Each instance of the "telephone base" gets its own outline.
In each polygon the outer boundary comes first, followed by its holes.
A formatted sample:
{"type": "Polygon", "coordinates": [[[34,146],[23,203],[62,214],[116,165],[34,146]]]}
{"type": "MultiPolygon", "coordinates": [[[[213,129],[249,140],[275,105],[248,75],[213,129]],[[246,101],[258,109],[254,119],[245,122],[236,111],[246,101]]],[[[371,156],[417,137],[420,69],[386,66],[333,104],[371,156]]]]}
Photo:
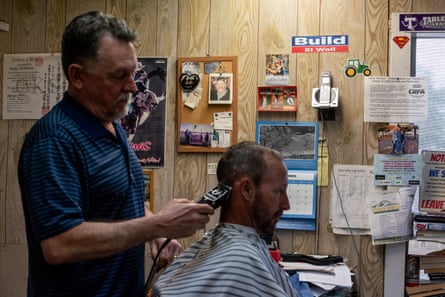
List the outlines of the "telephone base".
{"type": "Polygon", "coordinates": [[[338,106],[338,88],[330,88],[331,95],[329,100],[327,101],[321,101],[320,98],[320,88],[313,88],[312,91],[312,107],[315,108],[326,109],[337,108],[338,106]]]}
{"type": "Polygon", "coordinates": [[[335,109],[318,109],[318,120],[321,121],[334,121],[335,119],[335,109]]]}

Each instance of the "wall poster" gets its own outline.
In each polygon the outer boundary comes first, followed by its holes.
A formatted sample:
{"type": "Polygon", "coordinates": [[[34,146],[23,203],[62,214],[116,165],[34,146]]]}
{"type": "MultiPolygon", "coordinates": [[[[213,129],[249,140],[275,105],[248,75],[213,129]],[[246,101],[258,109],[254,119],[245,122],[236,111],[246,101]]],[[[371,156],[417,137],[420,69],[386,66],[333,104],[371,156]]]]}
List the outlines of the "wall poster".
{"type": "Polygon", "coordinates": [[[138,57],[138,67],[135,72],[135,81],[137,88],[136,92],[131,97],[128,114],[121,119],[121,123],[134,150],[142,166],[153,168],[160,168],[164,167],[165,140],[166,98],[167,58],[149,57],[138,57]]]}

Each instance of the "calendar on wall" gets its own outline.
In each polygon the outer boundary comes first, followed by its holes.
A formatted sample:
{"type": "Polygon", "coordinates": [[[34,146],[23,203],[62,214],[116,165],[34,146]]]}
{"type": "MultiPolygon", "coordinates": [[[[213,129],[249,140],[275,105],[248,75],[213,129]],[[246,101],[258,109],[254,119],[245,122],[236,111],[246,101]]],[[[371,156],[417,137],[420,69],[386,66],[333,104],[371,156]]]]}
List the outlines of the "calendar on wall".
{"type": "Polygon", "coordinates": [[[285,214],[291,214],[295,215],[306,216],[309,218],[313,218],[315,215],[314,187],[314,183],[316,176],[316,172],[308,171],[308,172],[292,170],[289,170],[288,175],[288,191],[287,191],[290,203],[290,210],[285,212],[285,214]]]}
{"type": "Polygon", "coordinates": [[[317,171],[288,170],[288,187],[287,192],[290,204],[290,210],[285,211],[277,225],[277,228],[282,229],[309,230],[315,230],[316,208],[316,199],[317,171]]]}
{"type": "Polygon", "coordinates": [[[288,122],[266,121],[258,121],[256,127],[256,142],[263,145],[280,151],[288,168],[288,194],[290,205],[290,209],[284,212],[277,225],[277,229],[308,230],[315,230],[316,224],[317,179],[318,149],[318,123],[314,122],[288,122]]]}

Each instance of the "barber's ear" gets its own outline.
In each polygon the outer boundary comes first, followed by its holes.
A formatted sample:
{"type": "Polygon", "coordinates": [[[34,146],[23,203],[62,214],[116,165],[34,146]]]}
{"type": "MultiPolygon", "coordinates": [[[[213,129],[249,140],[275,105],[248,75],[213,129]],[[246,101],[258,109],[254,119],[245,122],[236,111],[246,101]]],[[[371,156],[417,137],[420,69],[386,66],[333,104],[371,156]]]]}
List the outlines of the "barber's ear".
{"type": "Polygon", "coordinates": [[[83,71],[84,71],[82,66],[78,64],[71,64],[68,69],[68,73],[70,82],[74,85],[76,89],[81,89],[83,86],[83,80],[82,75],[83,77],[83,71]]]}

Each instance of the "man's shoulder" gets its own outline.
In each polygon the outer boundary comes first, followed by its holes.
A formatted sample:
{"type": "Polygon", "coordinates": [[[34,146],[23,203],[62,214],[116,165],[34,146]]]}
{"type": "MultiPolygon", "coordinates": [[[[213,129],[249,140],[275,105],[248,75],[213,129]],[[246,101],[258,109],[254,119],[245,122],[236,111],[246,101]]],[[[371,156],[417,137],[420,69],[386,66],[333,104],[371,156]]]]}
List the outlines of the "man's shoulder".
{"type": "Polygon", "coordinates": [[[51,139],[57,139],[67,141],[72,141],[73,132],[78,129],[74,122],[71,118],[67,116],[65,112],[58,106],[56,104],[51,111],[37,121],[30,130],[27,136],[28,141],[34,142],[39,141],[45,141],[51,139]]]}
{"type": "Polygon", "coordinates": [[[216,244],[218,252],[226,258],[224,259],[231,259],[234,255],[238,256],[258,258],[259,255],[264,247],[261,243],[259,238],[254,235],[241,232],[239,232],[236,230],[223,228],[220,234],[215,234],[213,240],[216,244]]]}

